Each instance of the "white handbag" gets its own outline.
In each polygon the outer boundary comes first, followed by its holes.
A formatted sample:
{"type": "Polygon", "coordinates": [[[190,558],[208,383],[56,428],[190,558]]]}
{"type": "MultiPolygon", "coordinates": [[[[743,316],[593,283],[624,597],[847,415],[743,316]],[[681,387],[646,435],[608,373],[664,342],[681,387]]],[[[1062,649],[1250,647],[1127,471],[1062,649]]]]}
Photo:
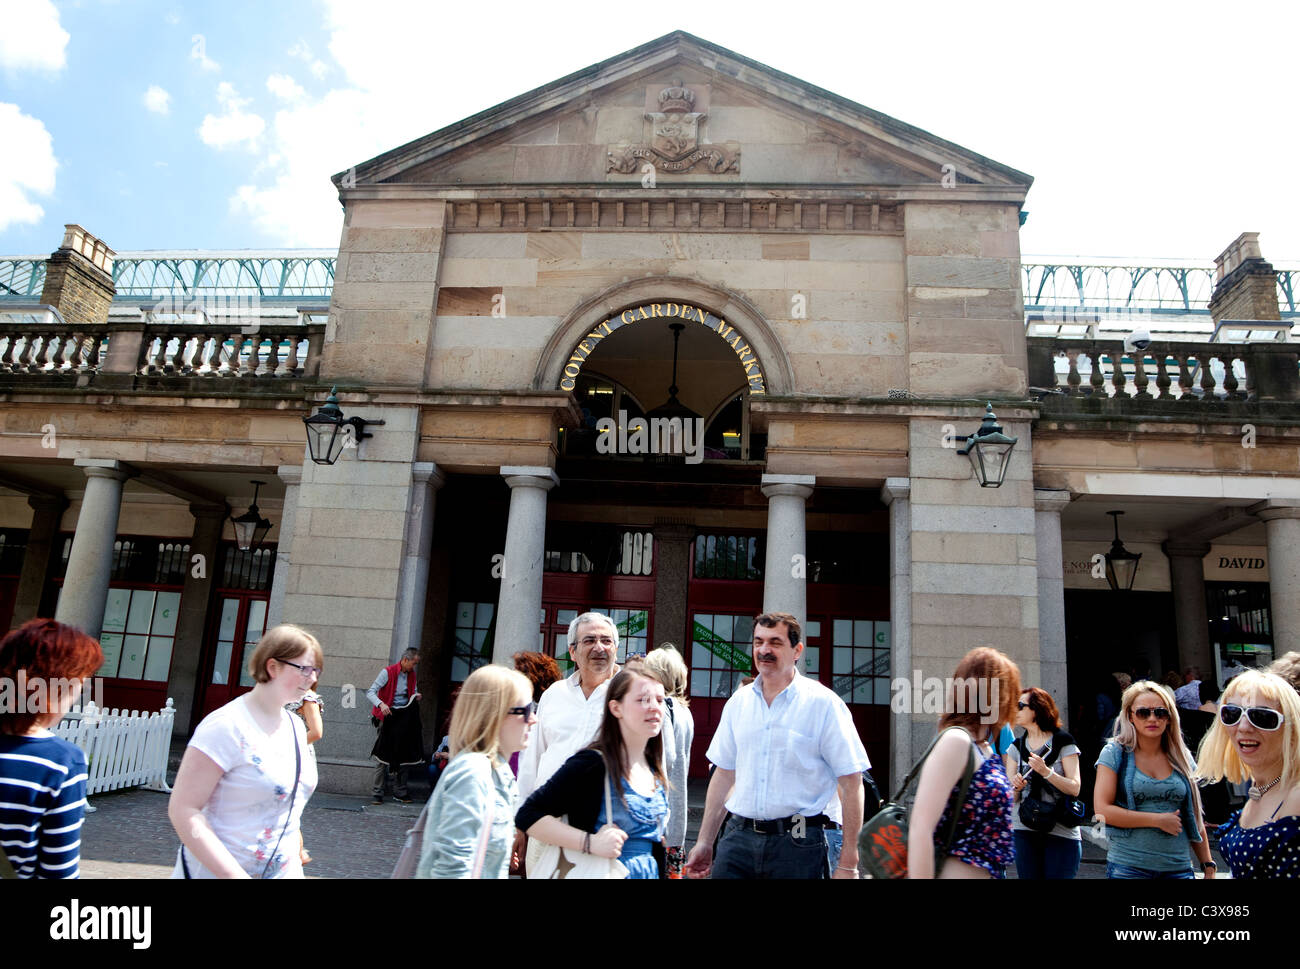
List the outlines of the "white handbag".
{"type": "MultiPolygon", "coordinates": [[[[542,842],[535,838],[530,838],[526,858],[528,879],[626,879],[629,871],[617,858],[609,859],[580,851],[542,842]]],[[[608,823],[612,823],[612,802],[608,773],[604,779],[605,815],[608,823]]],[[[563,820],[567,823],[567,815],[563,820]]]]}

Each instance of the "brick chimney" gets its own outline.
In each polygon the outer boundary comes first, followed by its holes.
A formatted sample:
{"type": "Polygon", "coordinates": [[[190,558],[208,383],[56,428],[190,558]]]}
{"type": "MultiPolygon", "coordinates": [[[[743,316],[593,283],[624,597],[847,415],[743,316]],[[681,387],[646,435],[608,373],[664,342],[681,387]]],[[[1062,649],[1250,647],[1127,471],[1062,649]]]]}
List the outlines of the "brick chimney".
{"type": "Polygon", "coordinates": [[[57,309],[68,324],[107,323],[109,310],[115,291],[112,274],[115,252],[79,225],[67,224],[62,245],[46,260],[46,272],[41,302],[57,309]]]}
{"type": "Polygon", "coordinates": [[[1258,233],[1248,232],[1240,235],[1216,260],[1216,283],[1209,305],[1212,318],[1216,325],[1225,319],[1280,321],[1276,274],[1272,265],[1264,260],[1258,240],[1258,233]]]}

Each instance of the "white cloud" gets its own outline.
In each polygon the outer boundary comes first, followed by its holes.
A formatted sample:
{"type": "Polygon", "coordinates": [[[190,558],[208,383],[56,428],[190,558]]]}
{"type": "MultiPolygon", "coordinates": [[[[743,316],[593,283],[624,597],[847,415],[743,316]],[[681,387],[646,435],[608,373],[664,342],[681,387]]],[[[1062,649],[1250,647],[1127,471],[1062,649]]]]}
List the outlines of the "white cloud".
{"type": "Polygon", "coordinates": [[[150,85],[143,97],[143,101],[147,109],[151,112],[163,115],[169,114],[170,110],[171,95],[164,89],[157,85],[150,85]]]}
{"type": "Polygon", "coordinates": [[[265,129],[265,120],[256,114],[246,113],[243,109],[252,100],[239,98],[234,86],[228,82],[222,82],[217,88],[217,98],[225,112],[219,116],[209,114],[205,116],[199,130],[200,139],[207,145],[220,149],[231,148],[246,142],[250,150],[257,149],[259,137],[265,129]]]}
{"type": "Polygon", "coordinates": [[[310,72],[319,80],[323,80],[325,76],[329,71],[329,66],[323,61],[316,59],[310,65],[310,72]]]}
{"type": "Polygon", "coordinates": [[[191,38],[191,59],[197,61],[203,70],[215,72],[220,70],[221,65],[207,56],[206,45],[206,37],[201,34],[194,34],[191,38]]]}
{"type": "Polygon", "coordinates": [[[292,102],[300,100],[305,94],[304,89],[290,76],[286,74],[275,74],[268,76],[266,83],[267,89],[274,95],[282,100],[292,102]]]}
{"type": "Polygon", "coordinates": [[[13,71],[27,69],[55,72],[62,69],[66,63],[66,46],[71,36],[61,27],[58,11],[50,0],[22,0],[22,2],[3,4],[4,27],[0,32],[0,67],[13,71]]]}
{"type": "Polygon", "coordinates": [[[51,135],[40,120],[24,114],[16,104],[0,103],[0,142],[7,147],[0,155],[0,232],[14,224],[35,224],[44,216],[44,210],[29,195],[49,195],[54,191],[57,162],[53,152],[51,135]]]}

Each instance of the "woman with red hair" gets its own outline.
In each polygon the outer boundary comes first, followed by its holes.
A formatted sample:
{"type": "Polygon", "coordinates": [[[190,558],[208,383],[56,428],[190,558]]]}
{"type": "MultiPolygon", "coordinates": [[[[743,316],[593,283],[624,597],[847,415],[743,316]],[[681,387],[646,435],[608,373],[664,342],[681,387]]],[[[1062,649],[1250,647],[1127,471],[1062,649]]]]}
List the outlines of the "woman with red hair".
{"type": "Polygon", "coordinates": [[[1002,725],[1011,719],[1021,689],[1018,666],[1003,653],[990,647],[977,647],[963,656],[951,680],[946,712],[940,721],[940,733],[922,767],[908,834],[908,878],[1002,878],[1013,857],[1011,810],[1012,794],[1005,770],[993,744],[1002,725]],[[953,799],[969,769],[971,773],[966,795],[954,806],[953,799]]]}
{"type": "Polygon", "coordinates": [[[87,762],[83,750],[53,735],[49,729],[58,723],[80,694],[82,682],[103,664],[103,654],[99,642],[74,628],[49,619],[32,619],[0,640],[0,871],[11,867],[17,878],[63,879],[79,877],[80,832],[86,803],[87,762]]]}

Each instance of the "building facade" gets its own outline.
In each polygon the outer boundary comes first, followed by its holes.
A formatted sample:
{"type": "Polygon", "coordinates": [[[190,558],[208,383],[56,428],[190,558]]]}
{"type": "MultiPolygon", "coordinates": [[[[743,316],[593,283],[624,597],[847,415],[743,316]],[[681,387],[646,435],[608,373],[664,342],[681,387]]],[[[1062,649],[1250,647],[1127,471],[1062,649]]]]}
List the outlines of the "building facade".
{"type": "Polygon", "coordinates": [[[536,648],[564,658],[567,621],[588,608],[612,613],[622,629],[623,655],[676,642],[690,663],[698,767],[724,702],[749,667],[750,619],[760,609],[790,610],[806,622],[806,669],[847,701],[874,762],[899,777],[932,734],[936,715],[925,698],[971,646],[995,644],[1071,710],[1108,670],[1218,669],[1296,647],[1300,561],[1300,379],[1274,271],[1248,234],[1223,254],[1205,312],[1180,315],[1162,302],[1116,326],[1091,319],[1083,286],[1060,298],[1028,292],[1018,238],[1030,176],[691,36],[675,32],[337,174],[344,226],[338,252],[283,257],[273,271],[253,258],[172,259],[194,275],[175,303],[158,302],[158,284],[123,275],[110,249],[75,227],[46,265],[41,297],[0,303],[0,621],[51,613],[104,636],[116,706],[176,701],[180,730],[240,692],[244,648],[278,620],[304,624],[326,645],[323,783],[340,791],[366,788],[371,731],[363,689],[408,646],[420,648],[427,734],[439,737],[451,690],[477,665],[536,648]],[[372,421],[329,466],[307,460],[302,422],[334,389],[344,414],[372,421]],[[957,439],[976,432],[990,404],[1015,444],[1001,487],[980,487],[957,439]],[[1111,543],[1114,510],[1125,547],[1141,555],[1132,592],[1111,592],[1096,559],[1111,543]],[[254,496],[273,526],[261,550],[240,552],[228,519],[254,496]],[[1222,321],[1253,320],[1270,342],[1231,342],[1222,321]],[[1149,347],[1121,348],[1134,317],[1154,335],[1149,347]]]}

